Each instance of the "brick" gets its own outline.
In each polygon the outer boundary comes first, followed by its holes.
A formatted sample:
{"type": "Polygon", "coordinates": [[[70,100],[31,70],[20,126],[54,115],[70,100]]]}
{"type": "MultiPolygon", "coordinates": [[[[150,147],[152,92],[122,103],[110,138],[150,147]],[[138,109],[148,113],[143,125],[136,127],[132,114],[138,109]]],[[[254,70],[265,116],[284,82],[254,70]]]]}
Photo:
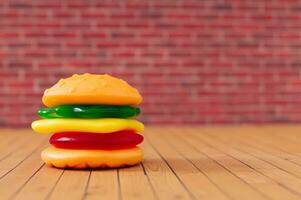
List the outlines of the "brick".
{"type": "Polygon", "coordinates": [[[27,51],[24,53],[24,57],[25,56],[29,58],[44,58],[50,55],[49,54],[49,53],[45,51],[37,50],[29,50],[31,51],[27,51]]]}
{"type": "Polygon", "coordinates": [[[46,40],[45,42],[43,41],[41,42],[39,42],[36,44],[38,48],[48,48],[46,49],[51,48],[59,48],[63,45],[62,44],[56,41],[50,42],[52,41],[47,42],[46,40]]]}
{"type": "Polygon", "coordinates": [[[169,19],[174,20],[172,19],[181,20],[190,20],[188,19],[192,17],[192,14],[188,12],[177,12],[173,11],[168,13],[167,12],[166,17],[169,19]]]}
{"type": "Polygon", "coordinates": [[[95,7],[99,8],[103,8],[112,9],[119,8],[121,7],[120,3],[119,3],[112,1],[106,1],[102,2],[97,2],[95,5],[95,7]]]}
{"type": "Polygon", "coordinates": [[[181,1],[180,4],[181,8],[189,10],[197,10],[201,9],[202,10],[206,8],[206,4],[202,3],[204,2],[196,1],[181,1]]]}
{"type": "Polygon", "coordinates": [[[34,5],[36,7],[39,9],[58,9],[62,7],[62,3],[61,5],[58,1],[52,1],[54,2],[50,1],[46,1],[44,2],[39,2],[34,5]]]}
{"type": "Polygon", "coordinates": [[[56,61],[42,60],[44,61],[39,62],[38,66],[41,67],[46,68],[50,68],[57,67],[57,68],[61,66],[62,66],[62,62],[56,61]]]}
{"type": "Polygon", "coordinates": [[[185,32],[187,31],[183,32],[185,31],[181,32],[172,32],[167,35],[171,38],[177,39],[175,38],[187,38],[191,37],[191,32],[185,32]]]}
{"type": "Polygon", "coordinates": [[[155,58],[159,58],[163,57],[164,53],[163,55],[163,52],[151,51],[147,51],[149,52],[142,52],[141,55],[143,57],[155,58]]]}
{"type": "Polygon", "coordinates": [[[160,10],[156,10],[157,9],[153,10],[145,10],[142,12],[140,12],[138,16],[136,17],[138,17],[145,20],[156,20],[161,19],[163,18],[163,14],[160,10]]]}
{"type": "Polygon", "coordinates": [[[105,38],[107,35],[107,33],[100,31],[98,32],[86,32],[82,33],[82,37],[86,39],[87,38],[93,38],[91,39],[100,38],[105,38]]]}
{"type": "Polygon", "coordinates": [[[89,48],[93,45],[91,43],[87,42],[66,42],[66,47],[73,48],[89,48]]]}
{"type": "Polygon", "coordinates": [[[96,46],[99,48],[117,48],[121,46],[121,44],[116,42],[100,42],[96,43],[96,46]]]}
{"type": "Polygon", "coordinates": [[[20,42],[16,41],[18,42],[7,42],[7,44],[6,45],[10,48],[15,48],[13,49],[19,48],[23,49],[22,48],[30,47],[32,45],[28,42],[20,42]]]}
{"type": "Polygon", "coordinates": [[[170,3],[162,1],[161,2],[159,1],[160,2],[155,2],[153,3],[153,7],[157,9],[175,9],[179,7],[179,5],[174,3],[170,3]]]}
{"type": "Polygon", "coordinates": [[[70,21],[66,22],[64,26],[69,30],[71,29],[75,30],[73,29],[78,30],[89,30],[87,29],[91,28],[91,23],[89,21],[73,22],[74,21],[70,22],[68,22],[70,21]]]}
{"type": "Polygon", "coordinates": [[[25,12],[27,13],[22,13],[22,15],[20,15],[20,18],[23,18],[28,20],[33,19],[38,19],[42,20],[43,19],[47,19],[48,17],[47,13],[43,12],[31,13],[33,12],[25,12]]]}
{"type": "Polygon", "coordinates": [[[123,19],[121,20],[127,19],[131,19],[135,17],[133,16],[135,16],[133,12],[129,12],[130,11],[126,12],[119,12],[113,13],[109,16],[113,19],[123,19]]]}
{"type": "Polygon", "coordinates": [[[19,36],[19,34],[18,33],[6,32],[1,32],[0,34],[0,38],[5,39],[18,38],[19,36]]]}
{"type": "Polygon", "coordinates": [[[128,9],[146,9],[150,7],[150,3],[148,2],[126,2],[125,4],[125,8],[128,9]]]}
{"type": "Polygon", "coordinates": [[[36,32],[27,32],[25,33],[25,37],[32,38],[44,38],[49,36],[49,34],[44,31],[38,31],[36,32]]]}
{"type": "Polygon", "coordinates": [[[20,61],[12,60],[14,61],[9,61],[8,63],[8,67],[11,69],[24,69],[31,68],[32,66],[31,62],[24,61],[20,61]]]}
{"type": "Polygon", "coordinates": [[[130,48],[145,48],[149,46],[148,42],[146,41],[130,41],[126,43],[125,42],[125,47],[130,48]]]}
{"type": "Polygon", "coordinates": [[[149,31],[145,32],[142,32],[138,35],[144,39],[153,38],[161,38],[163,35],[163,33],[154,31],[151,32],[149,31]]]}
{"type": "MultiPolygon", "coordinates": [[[[54,29],[61,28],[62,26],[62,24],[58,22],[54,21],[56,22],[40,22],[32,25],[33,27],[38,28],[50,29],[54,29]]],[[[28,28],[28,25],[27,26],[28,28]]]]}
{"type": "Polygon", "coordinates": [[[81,12],[81,17],[84,19],[101,19],[105,17],[106,16],[105,13],[99,12],[83,12],[82,14],[81,12]]]}
{"type": "Polygon", "coordinates": [[[113,52],[112,55],[114,57],[119,57],[124,58],[124,57],[128,58],[132,58],[136,55],[135,54],[133,51],[129,51],[127,50],[125,51],[113,52]]]}
{"type": "Polygon", "coordinates": [[[133,29],[146,29],[150,27],[150,23],[146,21],[142,21],[144,22],[129,22],[125,24],[126,28],[133,29]]]}
{"type": "MultiPolygon", "coordinates": [[[[69,18],[73,18],[77,16],[72,12],[67,12],[59,11],[55,11],[57,12],[53,12],[52,15],[54,18],[58,18],[62,19],[69,18]]],[[[83,15],[82,17],[84,17],[83,15]]]]}
{"type": "Polygon", "coordinates": [[[74,33],[67,31],[69,32],[56,32],[50,35],[56,38],[74,38],[78,35],[75,33],[74,33]]]}
{"type": "Polygon", "coordinates": [[[192,0],[162,1],[34,1],[14,2],[6,0],[0,5],[0,25],[1,29],[0,37],[0,105],[5,116],[1,116],[0,126],[17,127],[28,126],[35,117],[36,110],[41,104],[41,97],[44,89],[54,84],[58,79],[77,73],[109,73],[125,79],[140,90],[144,100],[141,106],[144,114],[139,118],[147,123],[162,124],[188,124],[277,123],[300,123],[301,109],[299,105],[301,101],[300,56],[301,43],[300,6],[296,0],[253,3],[249,1],[198,1],[192,0]]]}
{"type": "Polygon", "coordinates": [[[0,17],[3,18],[8,18],[6,19],[12,18],[10,19],[17,18],[20,14],[21,13],[16,10],[12,9],[13,10],[6,10],[8,11],[2,10],[4,11],[0,12],[0,17]]]}
{"type": "Polygon", "coordinates": [[[66,8],[73,9],[78,9],[89,8],[90,6],[90,4],[86,2],[82,1],[84,2],[76,1],[70,1],[70,2],[68,1],[66,6],[68,7],[66,8]]]}
{"type": "Polygon", "coordinates": [[[101,21],[97,23],[97,27],[100,28],[105,28],[103,29],[108,28],[119,28],[121,27],[121,23],[117,21],[101,21]]]}
{"type": "Polygon", "coordinates": [[[185,29],[196,29],[198,30],[203,29],[207,26],[203,23],[195,22],[187,22],[183,23],[182,27],[185,29]]]}
{"type": "Polygon", "coordinates": [[[111,35],[111,37],[115,39],[115,38],[117,39],[124,38],[128,38],[130,39],[134,37],[135,36],[134,33],[124,32],[117,31],[113,31],[110,35],[111,35]]]}

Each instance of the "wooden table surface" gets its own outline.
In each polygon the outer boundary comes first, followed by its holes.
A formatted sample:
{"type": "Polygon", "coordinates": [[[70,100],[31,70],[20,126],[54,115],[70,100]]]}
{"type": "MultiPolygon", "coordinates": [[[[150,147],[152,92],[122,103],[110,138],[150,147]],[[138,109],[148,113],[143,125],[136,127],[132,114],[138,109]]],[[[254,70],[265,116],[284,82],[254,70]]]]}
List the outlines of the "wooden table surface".
{"type": "Polygon", "coordinates": [[[45,166],[40,158],[40,151],[48,145],[48,137],[33,133],[31,130],[18,130],[0,129],[0,199],[52,199],[56,200],[65,199],[179,199],[231,199],[244,200],[277,199],[281,200],[296,199],[301,199],[301,126],[241,126],[239,127],[149,127],[145,132],[145,141],[142,147],[145,152],[145,160],[139,165],[129,168],[105,170],[63,170],[45,166]]]}

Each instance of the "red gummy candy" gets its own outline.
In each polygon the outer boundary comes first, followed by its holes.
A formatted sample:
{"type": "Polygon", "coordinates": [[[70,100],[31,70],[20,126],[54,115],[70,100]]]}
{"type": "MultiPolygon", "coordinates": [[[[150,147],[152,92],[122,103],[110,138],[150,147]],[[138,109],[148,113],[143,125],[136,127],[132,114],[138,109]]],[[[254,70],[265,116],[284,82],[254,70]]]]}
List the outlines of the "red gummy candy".
{"type": "Polygon", "coordinates": [[[73,149],[107,149],[105,150],[120,149],[131,148],[141,143],[144,139],[142,135],[138,134],[133,131],[129,131],[125,130],[126,131],[121,131],[105,134],[100,133],[80,132],[62,132],[53,134],[49,140],[52,145],[58,148],[73,149]]]}

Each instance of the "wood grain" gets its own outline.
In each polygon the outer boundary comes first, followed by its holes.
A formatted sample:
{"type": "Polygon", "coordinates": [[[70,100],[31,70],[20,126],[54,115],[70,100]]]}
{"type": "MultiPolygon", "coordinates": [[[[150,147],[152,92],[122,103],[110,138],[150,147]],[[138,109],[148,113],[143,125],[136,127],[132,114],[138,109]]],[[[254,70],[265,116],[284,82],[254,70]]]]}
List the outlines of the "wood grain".
{"type": "Polygon", "coordinates": [[[145,159],[141,164],[127,168],[104,170],[65,170],[53,168],[45,165],[40,158],[40,151],[48,145],[48,136],[38,135],[29,130],[17,129],[19,130],[5,129],[0,130],[0,199],[53,199],[57,200],[64,199],[111,199],[115,200],[138,199],[211,199],[223,200],[238,199],[236,200],[247,199],[297,200],[301,198],[301,126],[260,126],[220,127],[177,127],[148,127],[145,133],[145,141],[141,146],[145,153],[145,159]]]}

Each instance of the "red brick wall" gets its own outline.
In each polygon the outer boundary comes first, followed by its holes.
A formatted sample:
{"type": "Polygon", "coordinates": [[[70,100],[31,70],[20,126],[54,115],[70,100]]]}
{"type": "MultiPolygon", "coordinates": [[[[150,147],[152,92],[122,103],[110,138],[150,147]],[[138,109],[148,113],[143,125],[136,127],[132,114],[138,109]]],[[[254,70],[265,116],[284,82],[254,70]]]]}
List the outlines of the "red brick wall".
{"type": "Polygon", "coordinates": [[[138,88],[144,96],[142,120],[149,123],[252,123],[275,122],[301,122],[301,116],[301,2],[296,0],[220,1],[190,1],[185,0],[175,1],[86,1],[69,0],[61,1],[6,1],[0,2],[0,122],[4,126],[26,126],[36,117],[35,112],[41,104],[41,95],[44,89],[55,83],[59,78],[68,76],[74,73],[109,73],[125,79],[138,88]]]}

